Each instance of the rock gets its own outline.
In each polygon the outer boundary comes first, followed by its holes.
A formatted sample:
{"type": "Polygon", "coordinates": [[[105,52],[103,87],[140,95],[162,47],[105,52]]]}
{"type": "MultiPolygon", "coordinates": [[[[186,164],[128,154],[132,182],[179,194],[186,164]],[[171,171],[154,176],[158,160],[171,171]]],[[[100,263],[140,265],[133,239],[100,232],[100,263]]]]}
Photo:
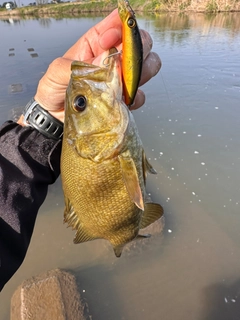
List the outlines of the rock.
{"type": "MultiPolygon", "coordinates": [[[[22,84],[18,83],[19,84],[13,84],[9,85],[9,93],[18,93],[23,91],[23,87],[22,84]]],[[[14,55],[14,53],[9,54],[12,55],[14,55]]]]}
{"type": "Polygon", "coordinates": [[[26,320],[30,319],[39,320],[84,320],[84,307],[81,302],[80,295],[77,288],[75,277],[69,273],[58,269],[55,269],[27,280],[24,281],[17,289],[14,293],[11,300],[11,320],[26,320]]]}

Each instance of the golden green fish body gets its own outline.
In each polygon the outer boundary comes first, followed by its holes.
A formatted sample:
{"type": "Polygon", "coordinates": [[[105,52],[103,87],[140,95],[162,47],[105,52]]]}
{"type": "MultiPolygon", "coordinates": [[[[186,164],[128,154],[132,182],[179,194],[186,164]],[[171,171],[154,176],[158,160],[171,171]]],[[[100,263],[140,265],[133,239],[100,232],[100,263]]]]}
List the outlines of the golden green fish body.
{"type": "Polygon", "coordinates": [[[142,144],[132,115],[122,100],[121,75],[119,55],[109,58],[110,64],[106,67],[98,67],[75,61],[72,65],[72,76],[67,90],[65,112],[65,119],[61,163],[62,182],[66,205],[64,215],[64,220],[77,231],[74,241],[76,243],[97,239],[106,239],[112,243],[116,256],[120,256],[124,245],[135,238],[138,234],[140,228],[147,226],[162,215],[162,209],[159,204],[145,204],[146,197],[145,184],[146,170],[153,170],[144,155],[142,144]]]}
{"type": "Polygon", "coordinates": [[[118,0],[118,10],[122,23],[122,62],[123,84],[123,88],[125,99],[125,103],[129,106],[133,104],[136,95],[140,80],[142,68],[143,58],[143,49],[141,37],[136,18],[134,12],[129,4],[128,0],[118,0]]]}

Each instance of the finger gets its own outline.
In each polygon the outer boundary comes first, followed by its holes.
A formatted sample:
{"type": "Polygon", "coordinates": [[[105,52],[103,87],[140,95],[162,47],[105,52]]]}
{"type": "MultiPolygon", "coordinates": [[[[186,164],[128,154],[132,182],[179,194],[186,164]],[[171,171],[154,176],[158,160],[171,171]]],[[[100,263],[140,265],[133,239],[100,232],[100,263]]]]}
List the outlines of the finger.
{"type": "Polygon", "coordinates": [[[71,72],[71,68],[72,60],[64,57],[60,57],[58,58],[57,58],[50,64],[48,69],[47,71],[47,75],[49,79],[50,80],[54,83],[60,84],[63,86],[67,86],[70,79],[71,72]],[[58,70],[58,72],[55,71],[58,70]]]}
{"type": "Polygon", "coordinates": [[[143,47],[143,60],[145,60],[148,55],[149,54],[151,50],[153,45],[153,41],[150,35],[147,31],[141,29],[140,31],[143,47]]]}
{"type": "Polygon", "coordinates": [[[121,42],[122,32],[121,28],[116,28],[116,27],[107,30],[99,36],[99,40],[98,42],[102,49],[105,50],[109,50],[110,48],[118,46],[121,42]]]}
{"type": "Polygon", "coordinates": [[[72,61],[64,58],[57,58],[50,64],[47,71],[44,75],[39,82],[37,92],[35,98],[43,107],[51,112],[54,112],[59,110],[63,110],[64,106],[65,93],[70,79],[71,71],[71,65],[72,61]],[[58,70],[58,72],[55,71],[58,70]]]}
{"type": "Polygon", "coordinates": [[[102,52],[119,43],[121,39],[121,29],[122,25],[118,13],[117,8],[109,15],[95,26],[93,27],[78,40],[64,55],[65,58],[84,61],[89,59],[102,53],[102,52]]]}
{"type": "Polygon", "coordinates": [[[135,97],[134,103],[130,106],[130,110],[135,110],[141,107],[145,102],[145,95],[143,91],[141,90],[139,88],[135,97]]]}
{"type": "Polygon", "coordinates": [[[142,74],[140,82],[140,86],[144,84],[148,81],[158,73],[162,65],[160,58],[157,53],[153,52],[150,52],[147,57],[144,61],[142,69],[142,74]]]}

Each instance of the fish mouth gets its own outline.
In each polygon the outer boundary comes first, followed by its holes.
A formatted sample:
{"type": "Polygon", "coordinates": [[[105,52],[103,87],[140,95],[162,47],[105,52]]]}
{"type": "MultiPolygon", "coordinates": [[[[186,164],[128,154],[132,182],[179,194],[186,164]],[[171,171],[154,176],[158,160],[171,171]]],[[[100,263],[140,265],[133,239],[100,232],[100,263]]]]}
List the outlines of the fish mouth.
{"type": "Polygon", "coordinates": [[[97,88],[99,84],[101,90],[102,88],[101,83],[105,82],[110,90],[112,91],[115,99],[122,100],[122,91],[123,93],[122,84],[122,79],[121,56],[121,52],[114,47],[105,52],[100,62],[100,66],[86,63],[81,61],[73,61],[71,67],[72,74],[71,75],[73,82],[86,81],[84,82],[88,83],[90,87],[92,83],[95,83],[94,87],[97,88]]]}

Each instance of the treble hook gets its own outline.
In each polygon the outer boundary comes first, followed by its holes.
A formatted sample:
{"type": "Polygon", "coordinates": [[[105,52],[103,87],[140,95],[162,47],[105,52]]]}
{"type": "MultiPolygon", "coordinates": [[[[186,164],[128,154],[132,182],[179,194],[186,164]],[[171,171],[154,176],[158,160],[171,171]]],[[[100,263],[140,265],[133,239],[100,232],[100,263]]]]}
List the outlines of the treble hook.
{"type": "Polygon", "coordinates": [[[102,62],[104,66],[109,66],[110,63],[106,63],[105,61],[113,56],[117,55],[122,54],[122,51],[117,51],[117,52],[110,54],[105,58],[104,58],[103,62],[102,62]]]}

